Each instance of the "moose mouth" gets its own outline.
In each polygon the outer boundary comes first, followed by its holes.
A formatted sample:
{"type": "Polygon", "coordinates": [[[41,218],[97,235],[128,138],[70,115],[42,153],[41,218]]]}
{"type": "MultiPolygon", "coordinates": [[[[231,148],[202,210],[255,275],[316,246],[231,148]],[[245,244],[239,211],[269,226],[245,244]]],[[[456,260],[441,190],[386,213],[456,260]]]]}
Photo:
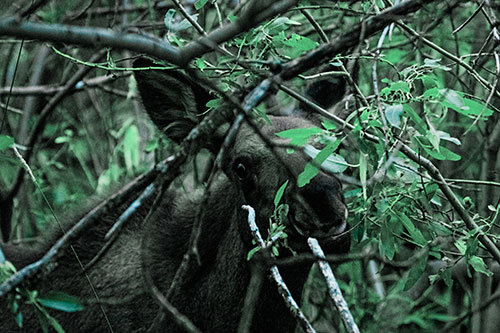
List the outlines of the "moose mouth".
{"type": "Polygon", "coordinates": [[[316,217],[297,212],[290,212],[289,217],[291,226],[303,237],[313,237],[319,239],[330,239],[339,237],[345,233],[347,229],[347,210],[345,210],[345,216],[340,218],[336,216],[327,221],[321,221],[316,217]]]}

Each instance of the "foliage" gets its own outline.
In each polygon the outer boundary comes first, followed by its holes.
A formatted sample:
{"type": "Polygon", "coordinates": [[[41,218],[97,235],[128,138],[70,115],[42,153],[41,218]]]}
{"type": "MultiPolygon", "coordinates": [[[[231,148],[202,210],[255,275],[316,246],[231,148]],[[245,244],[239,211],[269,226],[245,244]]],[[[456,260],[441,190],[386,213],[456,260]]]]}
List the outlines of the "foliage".
{"type": "MultiPolygon", "coordinates": [[[[48,308],[66,312],[82,311],[83,305],[78,298],[59,291],[49,291],[42,295],[36,290],[30,290],[25,287],[16,288],[15,293],[10,294],[8,298],[8,305],[15,318],[16,322],[19,327],[23,328],[23,315],[20,308],[20,304],[25,303],[31,305],[35,309],[35,313],[40,323],[43,333],[49,332],[51,326],[56,332],[61,333],[65,332],[64,330],[55,318],[51,316],[47,310],[48,308]]],[[[4,282],[10,276],[16,272],[15,267],[9,262],[0,263],[0,283],[4,282]]]]}

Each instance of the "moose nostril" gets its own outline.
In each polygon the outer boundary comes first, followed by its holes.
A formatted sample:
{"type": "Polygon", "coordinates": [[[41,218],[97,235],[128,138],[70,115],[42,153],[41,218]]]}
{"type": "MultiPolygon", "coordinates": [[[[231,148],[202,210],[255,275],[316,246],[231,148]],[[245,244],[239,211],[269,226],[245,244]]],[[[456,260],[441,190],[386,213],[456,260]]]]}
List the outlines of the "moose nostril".
{"type": "Polygon", "coordinates": [[[312,182],[299,190],[299,194],[304,200],[313,212],[322,223],[320,229],[329,229],[335,226],[339,226],[343,224],[347,217],[347,212],[340,189],[334,179],[325,175],[318,175],[317,177],[323,176],[323,178],[312,182]]]}

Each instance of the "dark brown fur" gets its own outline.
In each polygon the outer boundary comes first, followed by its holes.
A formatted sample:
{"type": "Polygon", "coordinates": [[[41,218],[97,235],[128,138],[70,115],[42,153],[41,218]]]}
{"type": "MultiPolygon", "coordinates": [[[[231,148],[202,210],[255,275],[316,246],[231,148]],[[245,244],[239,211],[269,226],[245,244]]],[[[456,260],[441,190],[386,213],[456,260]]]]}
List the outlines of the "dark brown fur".
{"type": "MultiPolygon", "coordinates": [[[[192,265],[188,277],[176,292],[171,302],[204,332],[236,332],[250,275],[247,253],[253,247],[247,223],[247,213],[240,208],[244,204],[253,205],[257,214],[257,222],[264,234],[274,207],[273,200],[278,187],[290,176],[282,165],[248,125],[243,125],[223,163],[223,168],[210,190],[211,194],[204,209],[199,247],[202,266],[192,265]],[[242,163],[249,174],[241,180],[234,170],[238,163],[242,163]]],[[[151,200],[138,210],[117,241],[100,261],[88,272],[98,295],[108,303],[103,306],[115,332],[145,331],[152,323],[158,309],[153,297],[145,291],[141,261],[141,250],[156,284],[165,294],[188,246],[192,225],[203,197],[201,190],[189,194],[168,190],[149,224],[143,227],[142,222],[151,204],[151,200]]],[[[288,188],[283,199],[291,207],[287,223],[291,247],[305,249],[305,238],[300,233],[322,237],[321,241],[327,252],[345,252],[349,245],[348,237],[333,238],[344,227],[346,211],[339,180],[332,176],[321,173],[302,189],[288,188]],[[308,204],[298,204],[299,196],[308,204]],[[305,217],[312,210],[314,217],[305,217]],[[314,225],[313,221],[320,222],[320,227],[314,225]]],[[[136,74],[139,91],[151,119],[172,139],[179,142],[199,120],[197,115],[203,110],[208,94],[180,72],[147,71],[136,74]]],[[[292,332],[295,324],[278,293],[274,283],[266,278],[253,319],[252,332],[292,332]]],[[[71,251],[67,251],[58,261],[58,267],[46,278],[40,278],[32,288],[42,291],[61,290],[91,302],[94,296],[71,251]]],[[[68,332],[107,332],[107,327],[100,309],[94,304],[77,313],[51,312],[68,332]]],[[[74,244],[75,249],[84,264],[89,262],[102,246],[104,235],[120,215],[118,211],[105,217],[74,244]]],[[[30,305],[23,305],[24,330],[18,329],[11,313],[6,309],[5,300],[0,300],[0,332],[34,332],[40,329],[30,305]]],[[[2,246],[7,258],[19,268],[41,256],[58,235],[54,234],[35,249],[25,250],[9,245],[2,246]]],[[[291,128],[312,127],[313,123],[301,118],[289,117],[270,117],[272,125],[265,124],[261,132],[274,142],[285,142],[275,136],[276,132],[291,128]]],[[[282,270],[283,275],[295,298],[299,299],[309,269],[306,265],[282,270]]],[[[283,149],[276,151],[296,175],[303,170],[306,160],[300,153],[288,154],[283,149]]],[[[173,322],[166,321],[160,325],[163,332],[181,331],[173,322]]],[[[138,66],[148,65],[141,62],[138,66]]]]}

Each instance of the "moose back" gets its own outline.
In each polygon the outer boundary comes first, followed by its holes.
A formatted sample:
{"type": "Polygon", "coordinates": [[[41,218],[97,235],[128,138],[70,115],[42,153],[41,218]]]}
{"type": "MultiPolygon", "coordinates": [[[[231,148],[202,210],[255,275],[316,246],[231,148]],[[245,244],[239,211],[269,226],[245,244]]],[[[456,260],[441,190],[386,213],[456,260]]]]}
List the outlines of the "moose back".
{"type": "MultiPolygon", "coordinates": [[[[199,260],[190,265],[190,270],[169,301],[204,332],[235,332],[238,326],[251,273],[247,254],[254,247],[247,222],[247,213],[240,206],[247,204],[255,208],[256,221],[265,237],[274,208],[274,200],[277,189],[287,180],[297,176],[303,169],[308,160],[298,152],[289,155],[284,146],[286,142],[274,134],[287,129],[314,127],[316,122],[295,116],[269,116],[270,122],[262,125],[259,131],[271,142],[282,146],[273,151],[249,125],[243,124],[222,161],[222,169],[211,186],[201,215],[201,231],[198,244],[199,260]]],[[[203,190],[185,194],[170,188],[163,196],[160,203],[146,225],[142,223],[154,199],[145,203],[133,216],[120,236],[100,260],[86,272],[101,301],[97,303],[90,285],[71,251],[67,251],[58,259],[56,269],[46,277],[37,279],[29,288],[43,293],[52,290],[61,291],[79,297],[86,305],[83,311],[71,312],[49,311],[68,332],[104,332],[109,330],[107,320],[115,332],[145,331],[151,326],[160,308],[144,283],[144,268],[149,271],[155,284],[161,292],[166,293],[188,247],[192,227],[204,199],[203,190]]],[[[307,236],[317,237],[327,253],[346,252],[349,246],[349,236],[341,235],[346,229],[346,210],[340,181],[332,175],[320,172],[309,184],[301,188],[289,184],[281,200],[290,206],[285,222],[290,247],[298,251],[305,250],[307,236]]],[[[135,73],[139,92],[146,110],[153,122],[172,140],[180,142],[199,121],[210,96],[205,89],[178,70],[146,70],[135,73]]],[[[296,325],[272,280],[265,279],[253,317],[252,332],[291,332],[296,325]]],[[[117,211],[106,215],[72,244],[84,266],[99,252],[105,242],[104,236],[116,221],[121,212],[117,211]]],[[[3,253],[18,269],[42,256],[61,234],[55,231],[47,236],[34,248],[27,249],[12,245],[2,245],[3,253]]],[[[23,328],[19,329],[4,297],[0,301],[0,330],[6,332],[24,331],[29,332],[42,331],[31,304],[22,304],[23,328]]],[[[294,297],[299,300],[310,264],[283,268],[281,272],[294,297]]],[[[174,322],[166,319],[157,324],[161,331],[169,332],[182,331],[174,322]]],[[[215,133],[207,148],[216,154],[224,137],[215,133]]],[[[136,61],[136,68],[152,65],[149,61],[141,59],[136,61]]],[[[291,255],[284,248],[279,255],[291,255]]],[[[137,198],[131,197],[123,208],[137,198]]]]}

